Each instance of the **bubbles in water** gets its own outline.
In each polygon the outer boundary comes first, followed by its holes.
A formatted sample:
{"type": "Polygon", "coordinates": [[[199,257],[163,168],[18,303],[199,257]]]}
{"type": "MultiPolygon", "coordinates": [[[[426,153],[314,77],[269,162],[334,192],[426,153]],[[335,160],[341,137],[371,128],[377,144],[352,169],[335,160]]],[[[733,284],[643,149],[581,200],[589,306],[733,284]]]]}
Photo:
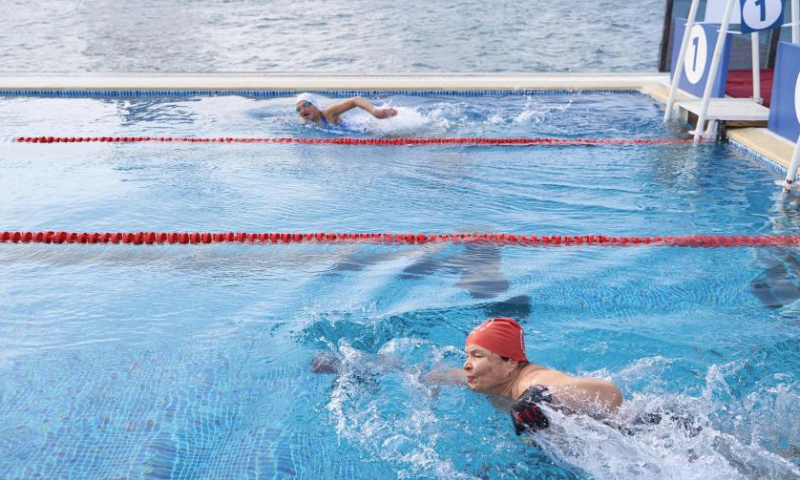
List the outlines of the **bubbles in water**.
{"type": "Polygon", "coordinates": [[[552,457],[594,478],[677,479],[796,478],[800,471],[797,466],[758,445],[739,438],[725,431],[726,427],[712,420],[712,407],[699,398],[687,398],[681,395],[640,395],[625,403],[614,422],[603,423],[583,416],[568,415],[548,409],[552,422],[549,430],[535,434],[534,439],[552,457]]]}
{"type": "Polygon", "coordinates": [[[337,379],[327,408],[336,420],[338,435],[359,445],[370,455],[392,464],[398,478],[448,478],[464,479],[475,478],[459,471],[448,457],[449,453],[437,447],[442,430],[440,414],[433,409],[430,389],[420,381],[420,368],[411,365],[417,360],[442,357],[444,353],[438,351],[427,342],[411,338],[397,338],[386,343],[376,355],[365,355],[342,340],[338,348],[344,367],[337,379]]]}
{"type": "Polygon", "coordinates": [[[443,114],[441,110],[435,110],[426,112],[416,107],[396,106],[389,103],[375,105],[381,108],[391,107],[396,109],[398,114],[392,118],[378,119],[363,111],[355,111],[346,118],[346,122],[348,129],[376,135],[389,136],[433,136],[439,134],[443,134],[450,128],[451,124],[447,116],[443,114]]]}
{"type": "Polygon", "coordinates": [[[346,367],[336,381],[328,408],[337,422],[338,435],[358,444],[366,453],[391,464],[400,478],[513,478],[537,475],[602,479],[704,479],[799,478],[797,450],[798,384],[783,376],[768,379],[775,387],[757,387],[750,393],[737,392],[729,386],[743,368],[742,362],[710,367],[703,388],[699,395],[665,392],[659,377],[678,361],[659,357],[640,360],[612,377],[619,384],[633,381],[637,373],[649,378],[612,419],[601,421],[544,407],[551,419],[551,428],[516,439],[506,413],[495,409],[489,399],[460,387],[430,388],[424,374],[441,362],[456,364],[450,348],[439,348],[426,341],[413,338],[393,338],[380,347],[377,354],[364,354],[341,340],[337,349],[346,367]],[[772,417],[782,422],[778,429],[772,417]],[[471,446],[480,437],[479,445],[471,446]]]}
{"type": "Polygon", "coordinates": [[[521,113],[515,116],[512,121],[516,124],[532,123],[537,124],[541,123],[549,117],[551,112],[561,113],[569,109],[573,102],[572,98],[567,103],[555,104],[551,102],[544,101],[540,98],[532,97],[527,97],[525,105],[521,113]]]}

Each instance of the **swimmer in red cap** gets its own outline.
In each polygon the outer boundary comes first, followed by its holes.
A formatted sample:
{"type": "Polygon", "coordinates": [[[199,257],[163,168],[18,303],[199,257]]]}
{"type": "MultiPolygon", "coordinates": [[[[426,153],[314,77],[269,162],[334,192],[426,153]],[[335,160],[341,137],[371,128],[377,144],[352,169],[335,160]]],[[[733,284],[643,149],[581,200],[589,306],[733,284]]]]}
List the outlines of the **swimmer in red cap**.
{"type": "MultiPolygon", "coordinates": [[[[619,389],[610,382],[603,379],[573,376],[547,367],[530,363],[526,357],[523,330],[517,322],[509,318],[493,318],[476,327],[467,337],[465,347],[466,359],[461,370],[434,371],[427,374],[427,382],[445,384],[466,382],[473,391],[508,399],[513,402],[510,411],[517,435],[527,430],[539,430],[549,427],[549,420],[541,407],[545,403],[566,413],[580,413],[602,420],[615,413],[622,403],[622,395],[619,389]]],[[[341,368],[341,362],[330,354],[321,354],[312,361],[313,371],[319,373],[338,373],[341,368]]]]}
{"type": "Polygon", "coordinates": [[[526,356],[523,332],[521,326],[511,318],[492,318],[477,327],[467,336],[465,350],[467,357],[463,365],[463,373],[470,388],[477,392],[505,397],[515,401],[510,411],[518,434],[529,428],[535,430],[549,427],[549,421],[539,406],[544,402],[566,411],[586,414],[598,418],[604,418],[618,409],[622,402],[621,391],[610,382],[602,379],[573,376],[529,362],[526,356]]]}

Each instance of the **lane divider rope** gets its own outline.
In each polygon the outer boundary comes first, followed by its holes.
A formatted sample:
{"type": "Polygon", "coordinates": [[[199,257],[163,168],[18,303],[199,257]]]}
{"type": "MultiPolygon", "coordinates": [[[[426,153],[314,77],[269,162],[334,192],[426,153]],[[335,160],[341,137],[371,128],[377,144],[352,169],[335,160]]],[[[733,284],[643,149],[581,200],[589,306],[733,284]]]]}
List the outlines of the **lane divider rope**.
{"type": "Polygon", "coordinates": [[[23,143],[129,143],[157,142],[164,143],[227,143],[290,144],[380,146],[413,145],[644,145],[667,144],[692,144],[694,139],[678,139],[664,138],[656,139],[642,138],[620,139],[562,138],[539,137],[529,138],[487,138],[483,137],[467,138],[360,138],[346,137],[328,138],[256,137],[245,138],[239,137],[210,137],[204,138],[182,137],[119,136],[79,137],[33,136],[35,137],[14,137],[14,142],[23,143]]]}
{"type": "Polygon", "coordinates": [[[1,231],[0,243],[85,244],[128,244],[135,245],[243,243],[257,244],[328,243],[422,244],[437,243],[503,245],[542,247],[557,246],[618,246],[726,247],[800,246],[800,236],[736,236],[708,235],[650,237],[589,235],[554,235],[546,236],[499,234],[441,234],[407,233],[403,234],[383,233],[255,233],[237,232],[207,233],[193,232],[78,232],[56,231],[1,231]]]}
{"type": "MultiPolygon", "coordinates": [[[[200,89],[192,88],[167,90],[163,89],[100,89],[52,88],[26,89],[0,89],[0,96],[15,97],[94,98],[146,98],[183,97],[236,96],[264,99],[285,98],[293,98],[301,91],[295,90],[243,89],[200,89]]],[[[316,94],[336,98],[347,98],[355,96],[370,97],[404,96],[419,97],[487,97],[552,96],[605,95],[646,95],[636,89],[618,90],[595,90],[585,91],[565,89],[555,90],[539,89],[457,90],[312,90],[316,94]]],[[[446,76],[442,76],[441,81],[447,81],[446,76]]],[[[429,76],[418,77],[430,80],[429,76]]],[[[399,77],[394,74],[388,77],[399,77]]]]}

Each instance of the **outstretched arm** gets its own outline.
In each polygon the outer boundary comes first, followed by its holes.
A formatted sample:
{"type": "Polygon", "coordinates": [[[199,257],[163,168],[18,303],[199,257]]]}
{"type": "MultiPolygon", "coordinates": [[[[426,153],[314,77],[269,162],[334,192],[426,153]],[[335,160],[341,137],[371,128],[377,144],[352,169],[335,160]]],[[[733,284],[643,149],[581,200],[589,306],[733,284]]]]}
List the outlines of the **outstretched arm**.
{"type": "Polygon", "coordinates": [[[455,368],[439,367],[435,367],[422,376],[422,381],[430,386],[449,385],[464,385],[466,382],[463,371],[455,368]]]}
{"type": "Polygon", "coordinates": [[[598,418],[602,418],[615,412],[620,406],[622,402],[622,395],[619,389],[610,382],[601,379],[581,377],[570,377],[567,381],[554,385],[550,389],[559,404],[570,410],[598,418]]]}
{"type": "Polygon", "coordinates": [[[339,374],[342,368],[342,362],[332,354],[320,352],[314,356],[311,363],[312,371],[315,373],[321,373],[326,374],[328,373],[339,374]]]}
{"type": "Polygon", "coordinates": [[[378,108],[373,105],[361,97],[352,97],[332,105],[325,108],[323,113],[330,119],[334,121],[338,121],[338,117],[342,114],[356,107],[363,109],[379,119],[392,117],[398,114],[394,108],[378,108]]]}

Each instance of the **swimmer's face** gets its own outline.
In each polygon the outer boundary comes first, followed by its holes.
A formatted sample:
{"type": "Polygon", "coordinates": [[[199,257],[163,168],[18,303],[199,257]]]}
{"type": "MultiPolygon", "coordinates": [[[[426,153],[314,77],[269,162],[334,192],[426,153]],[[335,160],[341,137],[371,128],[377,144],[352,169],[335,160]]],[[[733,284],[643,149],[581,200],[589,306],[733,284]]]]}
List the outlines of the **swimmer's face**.
{"type": "Polygon", "coordinates": [[[463,369],[466,380],[470,388],[474,391],[482,393],[495,394],[499,393],[506,385],[515,369],[518,362],[503,360],[502,357],[482,347],[472,344],[467,346],[465,350],[466,356],[466,360],[463,365],[463,369]]]}
{"type": "Polygon", "coordinates": [[[313,104],[305,100],[301,100],[296,103],[296,111],[304,121],[313,121],[319,111],[313,104]]]}

